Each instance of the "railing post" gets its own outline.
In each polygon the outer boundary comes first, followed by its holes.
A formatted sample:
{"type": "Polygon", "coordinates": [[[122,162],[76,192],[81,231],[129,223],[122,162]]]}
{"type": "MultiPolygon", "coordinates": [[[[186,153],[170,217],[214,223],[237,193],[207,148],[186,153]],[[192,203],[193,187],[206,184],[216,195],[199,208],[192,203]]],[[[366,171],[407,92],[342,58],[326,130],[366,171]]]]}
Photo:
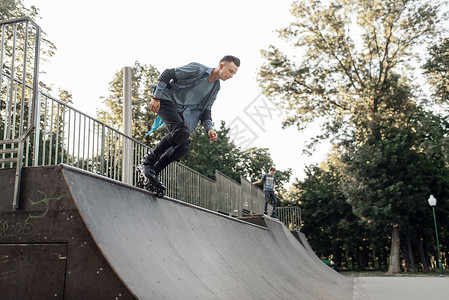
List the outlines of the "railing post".
{"type": "Polygon", "coordinates": [[[32,163],[33,166],[38,166],[39,164],[39,160],[40,138],[40,112],[41,100],[41,96],[40,92],[36,93],[35,94],[33,90],[33,97],[35,97],[33,100],[33,108],[34,112],[32,118],[34,118],[32,123],[33,125],[32,126],[36,128],[34,136],[33,162],[32,163]]]}
{"type": "Polygon", "coordinates": [[[102,132],[101,135],[101,146],[100,153],[101,151],[100,164],[100,174],[104,176],[105,176],[105,170],[104,166],[105,160],[105,137],[106,139],[105,130],[105,124],[103,123],[101,123],[102,132]]]}
{"type": "MultiPolygon", "coordinates": [[[[40,27],[29,18],[25,17],[8,21],[2,21],[2,34],[0,47],[1,53],[1,58],[0,77],[7,76],[3,71],[5,55],[8,44],[10,45],[12,51],[10,55],[11,64],[10,69],[10,81],[7,85],[5,109],[5,122],[4,135],[2,139],[3,150],[8,150],[11,154],[9,159],[2,159],[16,164],[13,200],[13,209],[15,210],[19,208],[21,178],[22,172],[25,145],[29,139],[30,134],[39,126],[39,119],[37,115],[40,108],[38,104],[39,100],[39,81],[38,77],[39,73],[40,35],[41,34],[40,27]],[[34,54],[34,67],[31,106],[27,116],[30,121],[28,129],[24,133],[25,105],[25,99],[27,84],[26,82],[28,66],[28,55],[30,23],[32,23],[36,30],[34,54]],[[20,48],[18,38],[19,23],[25,22],[24,28],[23,57],[16,57],[16,49],[20,48]],[[12,39],[12,48],[9,42],[5,44],[6,33],[6,24],[12,24],[13,30],[12,36],[7,37],[12,39]],[[18,67],[21,67],[17,59],[23,58],[22,74],[16,77],[16,62],[18,67]],[[20,106],[16,112],[17,107],[12,108],[20,95],[20,106]],[[17,93],[21,86],[21,94],[17,93]],[[14,151],[17,155],[14,159],[13,155],[14,151]]],[[[39,146],[35,145],[34,150],[38,153],[39,146]]],[[[37,157],[36,153],[33,158],[37,157]]]]}
{"type": "Polygon", "coordinates": [[[131,90],[132,82],[132,67],[124,67],[123,70],[123,130],[124,134],[123,139],[123,149],[122,153],[123,157],[122,176],[122,181],[129,184],[132,184],[132,172],[133,168],[132,163],[133,161],[132,154],[131,141],[127,138],[132,136],[132,88],[131,90]]]}

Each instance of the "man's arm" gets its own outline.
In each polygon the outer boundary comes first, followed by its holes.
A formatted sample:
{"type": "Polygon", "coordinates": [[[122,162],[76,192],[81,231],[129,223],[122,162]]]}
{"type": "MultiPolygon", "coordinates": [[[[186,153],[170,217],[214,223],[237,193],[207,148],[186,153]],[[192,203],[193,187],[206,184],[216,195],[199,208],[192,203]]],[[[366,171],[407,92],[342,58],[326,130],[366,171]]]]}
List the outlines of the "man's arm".
{"type": "Polygon", "coordinates": [[[263,181],[265,176],[263,177],[257,181],[252,183],[254,185],[262,182],[263,181]]]}
{"type": "Polygon", "coordinates": [[[214,129],[213,128],[211,113],[211,109],[205,109],[200,118],[201,122],[203,126],[206,131],[207,132],[214,129]]]}
{"type": "Polygon", "coordinates": [[[166,88],[170,88],[170,82],[183,82],[183,84],[187,83],[192,79],[194,79],[202,74],[208,68],[201,64],[193,62],[181,67],[176,68],[166,69],[161,75],[158,81],[154,95],[155,98],[161,98],[166,88]]]}
{"type": "Polygon", "coordinates": [[[216,133],[213,128],[212,118],[211,113],[212,106],[216,99],[216,94],[208,103],[200,118],[202,124],[209,136],[211,141],[216,141],[218,137],[216,133]]]}
{"type": "Polygon", "coordinates": [[[174,80],[175,82],[176,78],[176,70],[177,69],[174,68],[170,69],[166,69],[161,75],[158,81],[155,92],[154,93],[154,98],[160,99],[162,96],[167,87],[169,87],[170,81],[174,80]]]}
{"type": "Polygon", "coordinates": [[[204,72],[208,68],[198,63],[188,63],[190,64],[177,68],[166,69],[161,75],[156,86],[153,97],[149,104],[150,110],[157,113],[159,109],[160,105],[159,101],[167,88],[170,88],[170,83],[173,82],[184,81],[188,81],[195,78],[204,72]]]}
{"type": "Polygon", "coordinates": [[[254,185],[262,182],[262,179],[259,179],[259,180],[252,183],[254,185]]]}

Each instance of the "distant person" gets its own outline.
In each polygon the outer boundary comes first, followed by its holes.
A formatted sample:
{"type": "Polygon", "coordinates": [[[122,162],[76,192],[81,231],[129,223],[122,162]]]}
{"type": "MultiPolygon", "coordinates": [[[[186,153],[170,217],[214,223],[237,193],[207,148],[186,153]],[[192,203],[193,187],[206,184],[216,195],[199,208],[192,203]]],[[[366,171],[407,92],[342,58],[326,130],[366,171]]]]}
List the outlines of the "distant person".
{"type": "Polygon", "coordinates": [[[267,208],[269,201],[270,197],[272,198],[273,202],[273,211],[271,215],[271,217],[277,218],[276,209],[277,200],[275,195],[276,179],[275,175],[276,171],[275,167],[270,167],[269,172],[268,174],[264,174],[264,175],[261,179],[257,181],[252,183],[254,185],[263,182],[263,190],[265,194],[265,203],[264,214],[267,214],[267,208]]]}
{"type": "Polygon", "coordinates": [[[330,265],[333,270],[336,270],[336,268],[334,260],[331,258],[330,261],[330,265]]]}
{"type": "Polygon", "coordinates": [[[166,189],[158,179],[158,174],[173,161],[178,161],[188,153],[190,146],[189,135],[193,133],[200,119],[211,141],[217,141],[217,135],[213,128],[211,113],[211,109],[220,88],[220,80],[225,81],[232,78],[236,73],[241,62],[237,57],[229,55],[223,57],[216,68],[211,68],[195,62],[186,65],[178,68],[166,69],[161,75],[149,106],[150,110],[158,114],[158,119],[156,123],[166,125],[169,131],[155,147],[144,156],[142,163],[138,168],[156,187],[166,189]]]}

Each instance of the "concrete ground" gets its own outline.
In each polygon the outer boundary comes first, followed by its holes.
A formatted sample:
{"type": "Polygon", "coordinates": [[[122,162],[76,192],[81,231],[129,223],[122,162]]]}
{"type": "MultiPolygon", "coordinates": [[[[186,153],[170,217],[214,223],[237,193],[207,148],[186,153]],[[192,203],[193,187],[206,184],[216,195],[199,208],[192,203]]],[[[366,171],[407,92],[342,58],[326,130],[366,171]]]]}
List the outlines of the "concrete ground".
{"type": "Polygon", "coordinates": [[[416,300],[449,299],[449,277],[358,277],[354,279],[354,287],[353,300],[397,300],[401,299],[416,300]]]}

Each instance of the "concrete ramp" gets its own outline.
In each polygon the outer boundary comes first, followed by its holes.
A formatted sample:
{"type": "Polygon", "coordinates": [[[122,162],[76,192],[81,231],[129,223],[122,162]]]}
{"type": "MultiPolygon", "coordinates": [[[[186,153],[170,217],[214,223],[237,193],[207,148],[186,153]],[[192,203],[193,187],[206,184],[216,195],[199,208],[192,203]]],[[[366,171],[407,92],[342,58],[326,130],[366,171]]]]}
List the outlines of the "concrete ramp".
{"type": "MultiPolygon", "coordinates": [[[[265,218],[267,228],[229,217],[168,198],[160,199],[145,191],[70,167],[29,168],[24,173],[25,184],[21,201],[24,205],[22,213],[9,214],[5,209],[5,201],[0,201],[0,218],[22,223],[26,215],[41,215],[37,212],[30,213],[31,205],[26,197],[35,197],[45,191],[47,199],[59,199],[50,201],[45,217],[25,220],[33,223],[33,233],[21,235],[21,244],[35,243],[45,239],[49,243],[66,244],[68,250],[64,259],[66,265],[62,290],[65,299],[294,299],[352,299],[352,279],[340,275],[312,256],[284,225],[272,218],[265,218]],[[84,265],[84,272],[78,268],[84,265]],[[37,190],[33,193],[30,186],[37,190]]],[[[1,275],[5,260],[3,255],[0,264],[0,296],[7,280],[1,275]]],[[[14,244],[12,236],[1,236],[1,243],[14,244]]]]}

